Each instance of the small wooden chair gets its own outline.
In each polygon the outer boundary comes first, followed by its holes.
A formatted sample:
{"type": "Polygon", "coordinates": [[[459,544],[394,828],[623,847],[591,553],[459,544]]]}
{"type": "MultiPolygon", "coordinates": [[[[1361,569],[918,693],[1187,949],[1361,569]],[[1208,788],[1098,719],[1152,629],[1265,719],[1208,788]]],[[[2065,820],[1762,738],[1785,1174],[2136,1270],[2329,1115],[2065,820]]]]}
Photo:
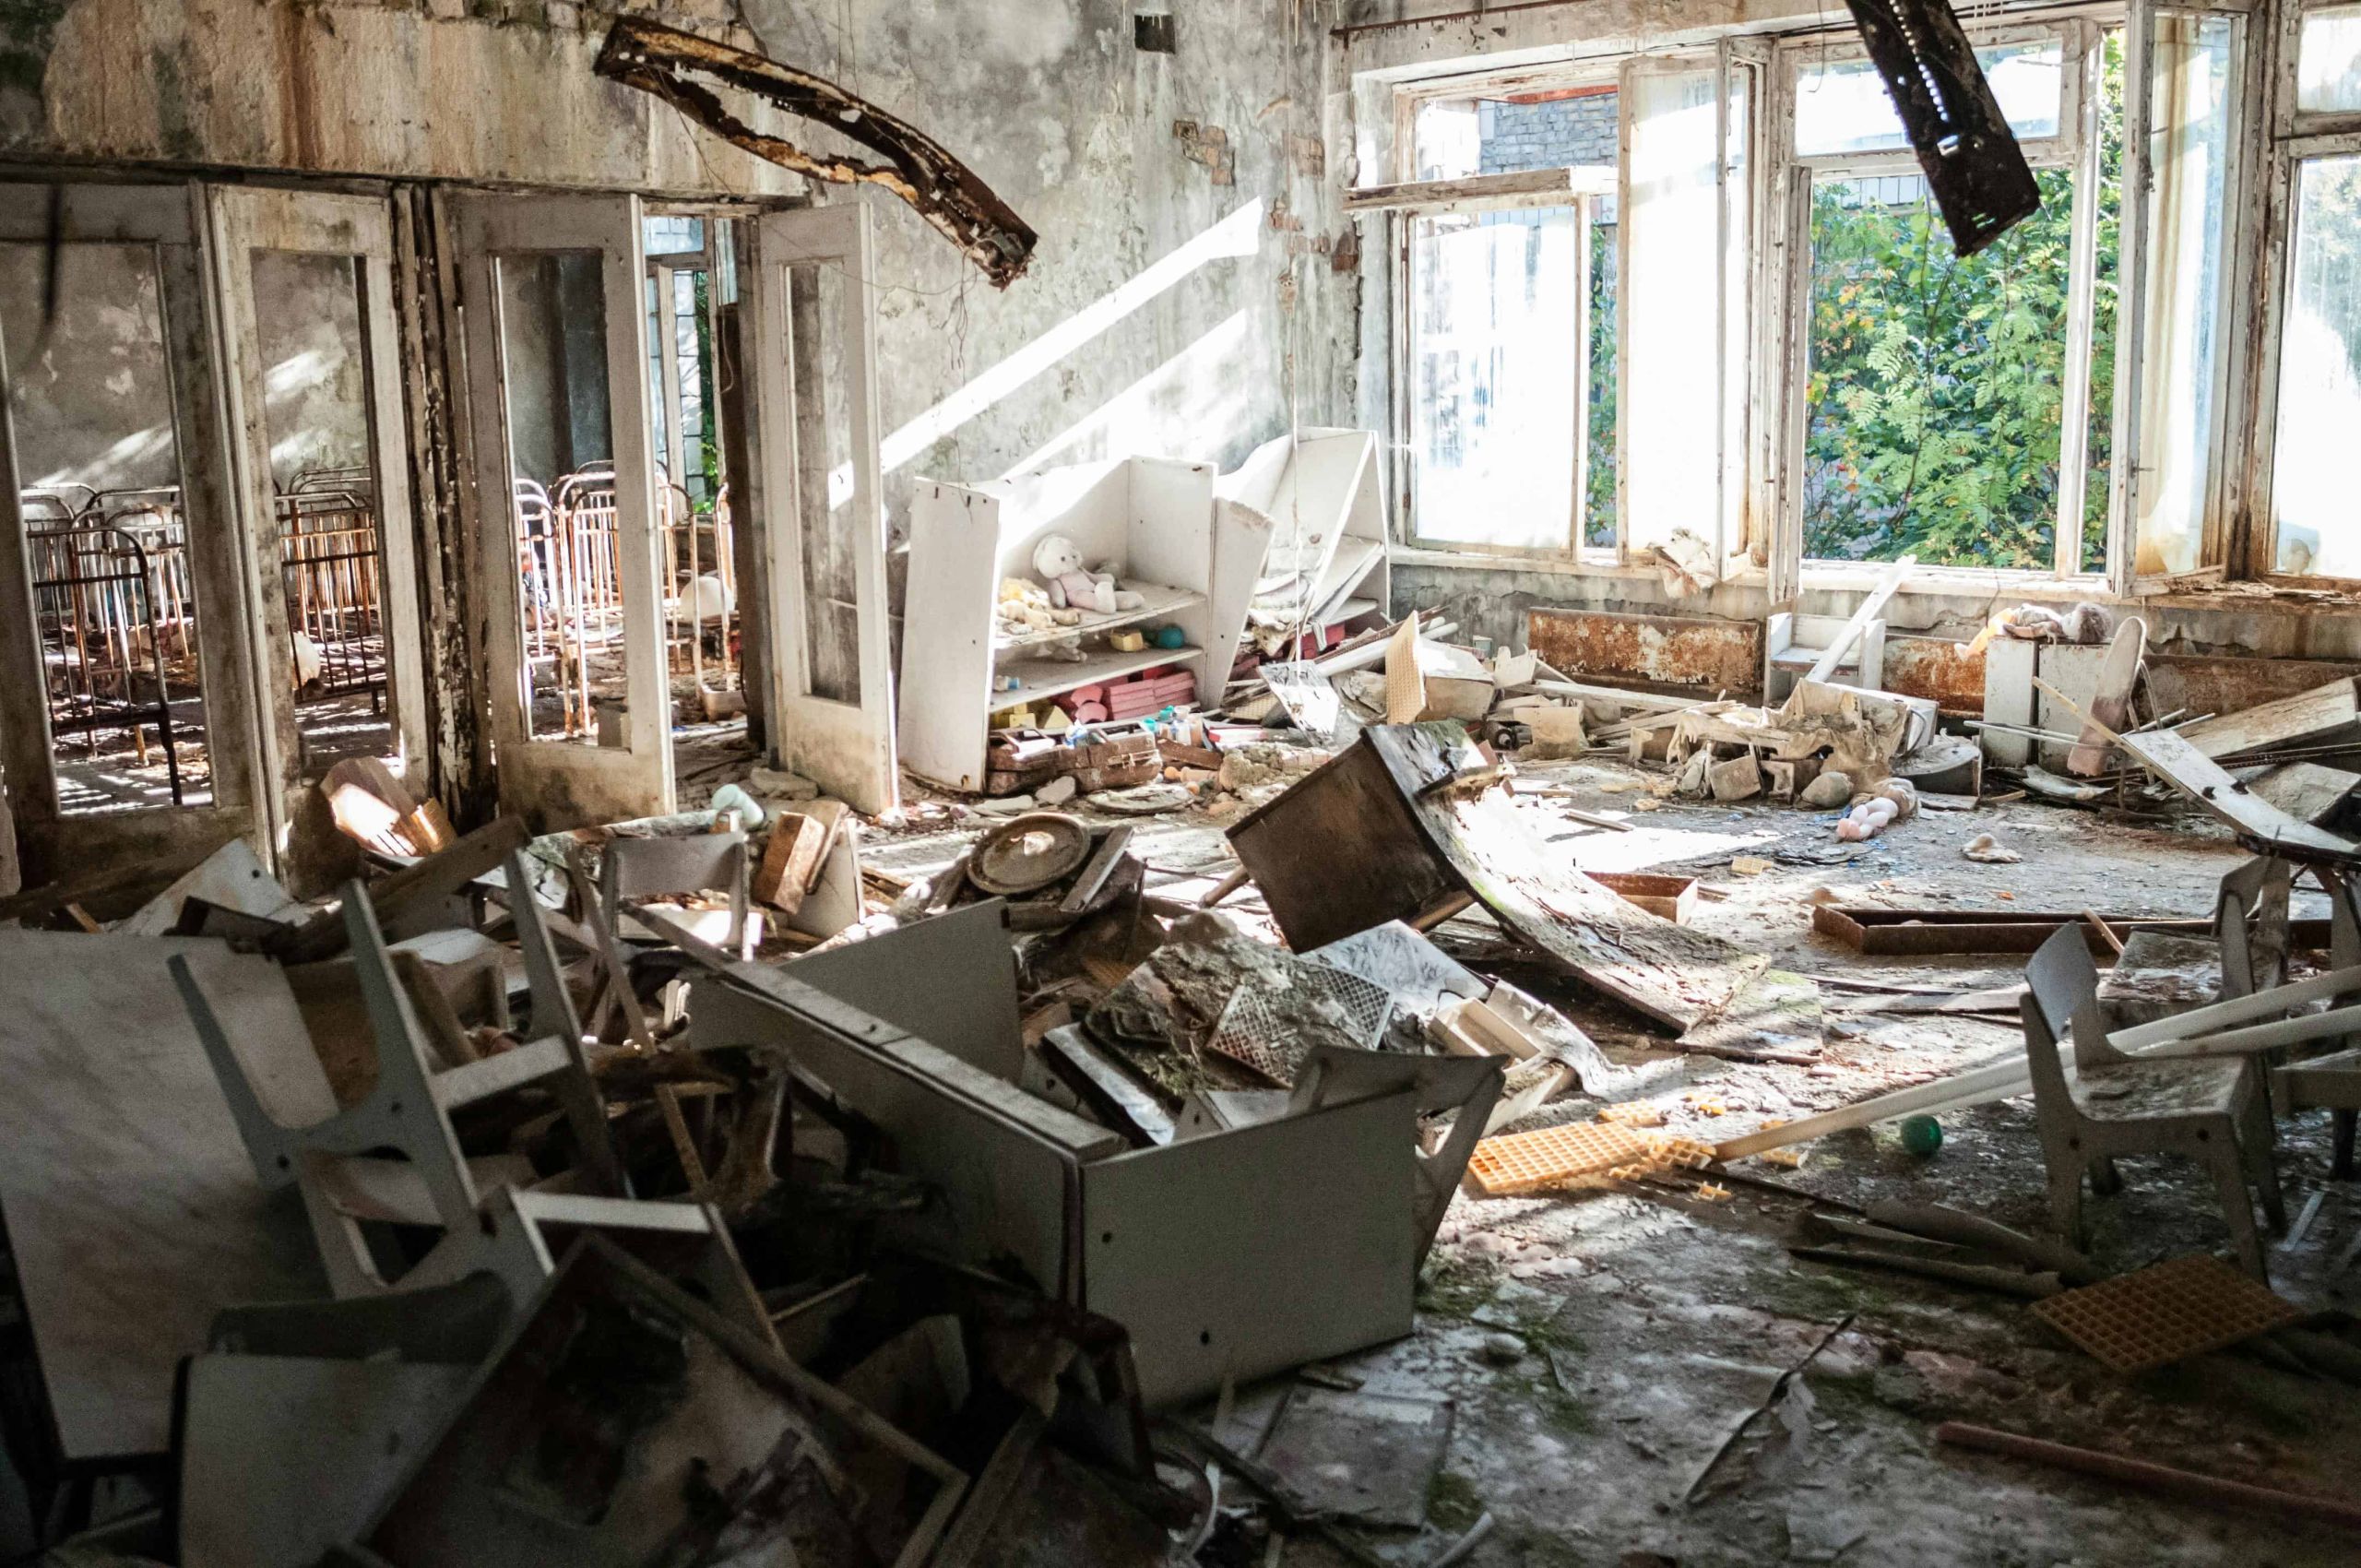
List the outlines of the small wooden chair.
{"type": "Polygon", "coordinates": [[[2104,1189],[2116,1184],[2111,1160],[2121,1154],[2183,1154],[2212,1169],[2234,1241],[2247,1271],[2267,1280],[2267,1268],[2247,1185],[2249,1175],[2260,1188],[2272,1226],[2284,1226],[2284,1203],[2271,1153],[2270,1111],[2260,1075],[2249,1061],[2193,1059],[2142,1061],[2113,1049],[2106,1037],[2097,997],[2097,974],[2080,927],[2066,926],[2046,942],[2029,965],[2022,1014],[2054,1223],[2070,1243],[2083,1245],[2082,1183],[2087,1173],[2104,1189]],[[2070,1029],[2078,1071],[2070,1080],[2058,1047],[2070,1029]]]}

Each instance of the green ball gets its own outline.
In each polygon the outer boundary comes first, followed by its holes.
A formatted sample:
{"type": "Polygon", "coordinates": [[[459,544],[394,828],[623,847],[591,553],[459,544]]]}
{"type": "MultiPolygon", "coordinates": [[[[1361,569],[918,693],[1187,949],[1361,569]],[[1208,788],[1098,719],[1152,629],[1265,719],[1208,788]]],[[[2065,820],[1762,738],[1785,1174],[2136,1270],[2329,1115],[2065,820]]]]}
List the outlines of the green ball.
{"type": "Polygon", "coordinates": [[[1931,1156],[1939,1150],[1943,1141],[1942,1126],[1935,1117],[1928,1115],[1915,1115],[1905,1119],[1901,1124],[1901,1138],[1905,1150],[1921,1157],[1931,1156]]]}

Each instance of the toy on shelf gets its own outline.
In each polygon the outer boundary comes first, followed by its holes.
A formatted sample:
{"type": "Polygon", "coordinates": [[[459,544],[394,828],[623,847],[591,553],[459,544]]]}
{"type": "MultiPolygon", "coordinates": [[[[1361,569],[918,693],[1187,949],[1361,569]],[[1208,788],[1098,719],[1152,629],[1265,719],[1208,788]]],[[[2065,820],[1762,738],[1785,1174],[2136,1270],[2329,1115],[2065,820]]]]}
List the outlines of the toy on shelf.
{"type": "Polygon", "coordinates": [[[1085,556],[1079,545],[1062,534],[1051,534],[1039,540],[1033,556],[1035,570],[1048,583],[1048,597],[1053,609],[1072,609],[1107,614],[1141,608],[1145,601],[1140,594],[1121,588],[1112,572],[1084,570],[1085,556]]]}

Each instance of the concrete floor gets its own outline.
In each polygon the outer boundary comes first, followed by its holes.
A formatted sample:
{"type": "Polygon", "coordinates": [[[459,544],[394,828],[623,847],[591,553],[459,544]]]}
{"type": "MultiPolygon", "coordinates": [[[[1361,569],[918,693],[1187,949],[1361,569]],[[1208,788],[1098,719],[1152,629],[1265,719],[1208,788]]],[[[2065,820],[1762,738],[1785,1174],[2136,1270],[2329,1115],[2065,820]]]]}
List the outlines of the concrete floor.
{"type": "MultiPolygon", "coordinates": [[[[1781,1239],[1805,1203],[1737,1184],[1728,1201],[1705,1202],[1670,1185],[1454,1203],[1424,1277],[1418,1329],[1409,1338],[1338,1363],[1372,1390],[1451,1397],[1458,1424],[1422,1533],[1366,1538],[1380,1557],[1422,1564],[1486,1511],[1496,1526],[1465,1561],[1481,1568],[1676,1562],[1686,1568],[1787,1562],[2007,1565],[2348,1564],[2356,1548],[2337,1530],[2165,1500],[1934,1445],[1938,1421],[1964,1420],[2272,1485],[2356,1498],[2361,1404],[2349,1385],[2303,1377],[2233,1351],[2136,1378],[2112,1372],[2051,1334],[2020,1301],[1920,1279],[1791,1259],[1781,1239]],[[1705,1461],[1786,1370],[1844,1324],[1783,1397],[1698,1485],[1705,1461]],[[1524,1344],[1512,1364],[1498,1364],[1502,1332],[1524,1344]]],[[[1550,832],[1580,832],[1583,863],[1603,871],[1679,865],[1725,896],[1701,903],[1694,923],[1805,973],[1974,988],[2014,983],[2023,966],[2003,958],[1906,963],[1864,957],[1810,932],[1809,895],[1824,886],[1857,903],[2201,917],[2239,851],[2200,819],[2142,826],[2032,803],[1921,815],[1865,846],[1837,846],[1831,815],[1755,803],[1632,809],[1646,775],[1618,764],[1575,763],[1525,768],[1577,792],[1529,803],[1550,832]],[[2021,865],[1966,861],[1961,847],[1988,830],[2023,852],[2021,865]],[[1630,816],[1632,832],[1583,829],[1563,808],[1630,816]],[[1753,876],[1729,870],[1741,854],[1774,861],[1753,876]]],[[[1875,997],[1829,987],[1826,1061],[1808,1067],[1687,1058],[1687,1080],[1656,1095],[1673,1132],[1716,1139],[2022,1049],[2011,1021],[1852,1012],[1875,997]]],[[[2047,1230],[2042,1167],[2027,1100],[1946,1118],[1944,1146],[1929,1158],[1904,1152],[1893,1125],[1821,1139],[1798,1171],[1737,1166],[1829,1198],[1904,1197],[1952,1204],[2029,1230],[2047,1230]]],[[[2361,1183],[2328,1183],[2325,1113],[2281,1123],[2280,1165],[2291,1215],[2327,1192],[2299,1247],[2272,1253],[2274,1284],[2306,1309],[2361,1309],[2361,1268],[2334,1269],[2361,1239],[2361,1183]]],[[[2210,1184],[2191,1169],[2126,1160],[2126,1191],[2091,1203],[2093,1253],[2115,1268],[2227,1244],[2210,1184]]],[[[1218,833],[1244,806],[1152,818],[1136,842],[1173,892],[1200,891],[1232,864],[1218,833]]],[[[979,823],[870,837],[866,861],[908,874],[945,864],[979,823]]],[[[1622,1060],[1667,1053],[1632,1018],[1559,988],[1553,996],[1622,1060]]],[[[1275,1392],[1241,1390],[1228,1435],[1251,1447],[1275,1392]]],[[[1490,932],[1464,919],[1440,935],[1481,949],[1490,932]]],[[[1343,1561],[1330,1547],[1298,1541],[1286,1562],[1343,1561]]],[[[1588,1119],[1597,1105],[1576,1099],[1535,1120],[1588,1119]]]]}

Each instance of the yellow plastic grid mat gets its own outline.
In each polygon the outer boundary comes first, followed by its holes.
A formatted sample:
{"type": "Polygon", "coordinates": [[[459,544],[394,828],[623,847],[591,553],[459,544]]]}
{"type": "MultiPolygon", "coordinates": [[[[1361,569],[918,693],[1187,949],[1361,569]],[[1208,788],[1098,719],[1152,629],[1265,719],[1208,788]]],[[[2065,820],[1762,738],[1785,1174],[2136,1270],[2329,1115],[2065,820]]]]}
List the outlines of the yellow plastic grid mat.
{"type": "Polygon", "coordinates": [[[1570,1179],[1602,1174],[1614,1167],[1653,1159],[1657,1139],[1613,1123],[1570,1123],[1479,1141],[1467,1169],[1479,1191],[1493,1197],[1536,1192],[1570,1179]]]}
{"type": "Polygon", "coordinates": [[[2125,1372],[2145,1371],[2229,1346],[2298,1320],[2301,1313],[2267,1288],[2214,1256],[2200,1254],[2181,1258],[2035,1302],[2034,1313],[2105,1365],[2125,1372]]]}

